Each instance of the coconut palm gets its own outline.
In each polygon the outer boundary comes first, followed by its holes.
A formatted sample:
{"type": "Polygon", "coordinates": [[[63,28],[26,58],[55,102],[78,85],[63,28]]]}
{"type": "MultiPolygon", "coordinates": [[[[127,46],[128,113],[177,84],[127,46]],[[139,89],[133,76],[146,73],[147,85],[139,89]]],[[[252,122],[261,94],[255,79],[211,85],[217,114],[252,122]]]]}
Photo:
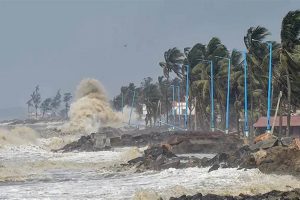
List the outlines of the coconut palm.
{"type": "Polygon", "coordinates": [[[170,49],[164,53],[164,62],[160,62],[159,64],[163,69],[164,76],[168,79],[169,77],[169,73],[173,71],[178,77],[182,77],[181,69],[181,65],[183,61],[183,53],[181,53],[181,51],[175,47],[171,49],[170,49]]]}
{"type": "MultiPolygon", "coordinates": [[[[221,56],[228,57],[228,52],[225,46],[221,42],[218,38],[214,37],[209,42],[207,46],[199,43],[189,50],[191,51],[185,51],[186,58],[184,62],[189,64],[191,69],[190,84],[191,99],[197,98],[197,114],[198,112],[197,118],[202,128],[206,129],[206,127],[209,127],[210,113],[210,68],[209,63],[200,62],[199,59],[214,60],[216,56],[221,56]]],[[[226,94],[223,86],[226,82],[227,78],[227,65],[226,61],[220,60],[215,60],[214,65],[215,98],[217,103],[217,107],[221,109],[216,109],[216,112],[220,112],[222,116],[225,116],[225,112],[224,107],[226,98],[226,94]]]]}
{"type": "Polygon", "coordinates": [[[247,34],[244,38],[244,42],[247,49],[248,74],[249,89],[250,109],[250,124],[254,124],[254,117],[258,113],[265,112],[265,106],[260,106],[255,109],[255,105],[262,105],[266,101],[261,101],[260,98],[255,98],[256,94],[257,95],[265,97],[268,95],[263,91],[267,91],[267,71],[264,64],[263,65],[264,60],[268,54],[268,48],[264,42],[267,36],[270,35],[269,31],[264,27],[259,26],[255,27],[251,27],[247,30],[247,34]]]}
{"type": "Polygon", "coordinates": [[[287,101],[288,105],[287,112],[288,110],[287,123],[287,134],[290,135],[290,126],[291,104],[299,104],[298,96],[300,93],[300,81],[298,72],[300,68],[300,34],[300,10],[295,11],[290,11],[283,19],[281,29],[281,48],[279,54],[280,64],[280,68],[285,70],[287,90],[287,101]],[[292,103],[292,93],[294,98],[292,103]]]}

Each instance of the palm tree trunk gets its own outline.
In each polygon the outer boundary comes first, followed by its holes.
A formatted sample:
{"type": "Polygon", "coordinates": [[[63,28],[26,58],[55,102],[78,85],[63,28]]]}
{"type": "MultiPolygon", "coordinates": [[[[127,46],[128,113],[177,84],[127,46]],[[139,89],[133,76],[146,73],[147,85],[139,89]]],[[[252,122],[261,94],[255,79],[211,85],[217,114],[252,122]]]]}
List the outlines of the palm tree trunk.
{"type": "Polygon", "coordinates": [[[279,136],[282,137],[282,103],[283,105],[282,101],[280,104],[279,113],[280,117],[279,118],[279,136]]]}

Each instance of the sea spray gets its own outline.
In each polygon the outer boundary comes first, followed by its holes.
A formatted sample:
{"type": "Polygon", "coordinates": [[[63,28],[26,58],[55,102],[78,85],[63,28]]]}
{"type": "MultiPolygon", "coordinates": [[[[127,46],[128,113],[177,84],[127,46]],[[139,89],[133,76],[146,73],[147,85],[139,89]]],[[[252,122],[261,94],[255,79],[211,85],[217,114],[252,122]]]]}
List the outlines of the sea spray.
{"type": "Polygon", "coordinates": [[[8,129],[2,128],[0,130],[0,148],[7,145],[16,145],[29,144],[33,144],[37,142],[38,134],[37,132],[30,128],[25,126],[19,126],[12,129],[8,129]]]}
{"type": "Polygon", "coordinates": [[[76,93],[76,97],[75,101],[71,105],[69,114],[70,118],[70,121],[62,127],[62,131],[67,132],[82,132],[86,133],[97,132],[101,126],[112,126],[117,125],[122,123],[122,118],[119,113],[113,111],[111,107],[107,98],[106,93],[103,87],[100,82],[94,79],[85,79],[80,82],[77,88],[76,93]]]}

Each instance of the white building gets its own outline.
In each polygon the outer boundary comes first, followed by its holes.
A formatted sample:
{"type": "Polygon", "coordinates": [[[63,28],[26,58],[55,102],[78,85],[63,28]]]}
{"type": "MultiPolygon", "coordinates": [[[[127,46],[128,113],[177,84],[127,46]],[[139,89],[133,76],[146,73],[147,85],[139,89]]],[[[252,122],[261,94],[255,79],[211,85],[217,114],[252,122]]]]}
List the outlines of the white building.
{"type": "MultiPolygon", "coordinates": [[[[174,110],[174,114],[177,115],[185,115],[186,109],[186,102],[178,102],[174,101],[172,107],[171,114],[174,110]]],[[[195,109],[193,109],[192,112],[189,112],[188,110],[188,115],[195,115],[195,109]]]]}

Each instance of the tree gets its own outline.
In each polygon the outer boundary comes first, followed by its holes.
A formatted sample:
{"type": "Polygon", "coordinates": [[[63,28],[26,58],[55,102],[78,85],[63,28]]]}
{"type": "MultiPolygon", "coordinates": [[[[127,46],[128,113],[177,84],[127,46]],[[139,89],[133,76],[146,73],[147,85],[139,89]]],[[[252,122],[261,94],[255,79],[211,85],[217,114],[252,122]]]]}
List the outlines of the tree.
{"type": "MultiPolygon", "coordinates": [[[[268,56],[268,49],[264,42],[265,38],[271,33],[264,27],[258,26],[256,27],[251,27],[247,30],[247,34],[244,38],[244,42],[247,49],[248,74],[249,87],[250,111],[250,124],[254,124],[254,117],[257,113],[259,109],[254,110],[255,105],[260,105],[261,110],[260,111],[261,113],[266,111],[265,101],[256,101],[260,99],[254,98],[254,94],[259,88],[262,91],[261,96],[267,99],[267,80],[268,76],[267,75],[267,71],[263,64],[264,59],[268,56]]],[[[250,131],[252,130],[252,125],[250,131]]]]}
{"type": "Polygon", "coordinates": [[[68,118],[68,114],[70,106],[70,101],[72,98],[72,94],[70,93],[64,93],[64,97],[63,100],[65,104],[65,112],[66,118],[68,118]]]}
{"type": "Polygon", "coordinates": [[[181,69],[181,65],[183,62],[183,53],[181,53],[181,51],[175,47],[171,49],[170,49],[164,53],[164,62],[160,62],[159,64],[163,69],[164,76],[168,79],[169,77],[169,73],[173,71],[178,77],[181,77],[182,75],[181,69]]]}
{"type": "Polygon", "coordinates": [[[287,118],[287,135],[291,134],[290,133],[291,106],[291,103],[295,105],[299,104],[300,84],[299,74],[298,74],[300,67],[300,9],[295,11],[290,11],[283,19],[281,29],[281,48],[279,52],[280,63],[280,67],[284,69],[286,77],[287,93],[287,102],[288,104],[287,109],[288,113],[287,118]],[[293,93],[293,98],[292,97],[293,93]]]}
{"type": "MultiPolygon", "coordinates": [[[[166,78],[167,78],[167,83],[169,80],[169,73],[173,71],[178,77],[182,78],[182,72],[181,65],[183,62],[183,58],[184,54],[178,49],[175,47],[171,49],[168,49],[170,50],[164,52],[164,62],[160,62],[159,64],[163,69],[163,73],[166,78]]],[[[165,105],[167,109],[167,124],[168,122],[168,101],[167,103],[168,96],[168,92],[166,92],[165,95],[165,105]]],[[[169,87],[169,86],[170,85],[166,86],[169,87]]]]}
{"type": "Polygon", "coordinates": [[[37,120],[38,113],[38,109],[41,102],[41,96],[39,92],[39,87],[38,84],[35,88],[34,92],[31,94],[31,97],[33,104],[35,108],[36,118],[37,120]]]}
{"type": "Polygon", "coordinates": [[[213,37],[209,42],[207,46],[200,43],[197,44],[191,48],[185,48],[185,52],[186,58],[184,62],[185,64],[189,64],[191,70],[190,79],[190,105],[192,105],[192,101],[196,96],[197,100],[196,111],[198,122],[202,128],[206,130],[209,127],[210,115],[210,63],[204,62],[200,62],[199,58],[200,59],[211,60],[213,61],[214,69],[213,73],[214,75],[215,91],[216,109],[216,114],[221,113],[221,119],[225,119],[225,113],[226,91],[223,85],[226,85],[227,75],[227,64],[226,60],[215,59],[215,56],[229,57],[227,49],[221,42],[219,38],[213,37]]]}
{"type": "Polygon", "coordinates": [[[60,107],[61,103],[61,97],[60,90],[58,90],[55,97],[53,98],[51,104],[52,110],[54,113],[55,116],[56,114],[56,110],[60,107]]]}
{"type": "Polygon", "coordinates": [[[32,98],[30,98],[26,103],[27,105],[28,117],[30,117],[30,108],[34,106],[33,105],[32,98]]]}
{"type": "Polygon", "coordinates": [[[50,111],[52,109],[51,105],[52,99],[51,98],[47,98],[42,102],[41,106],[42,116],[42,118],[44,118],[44,114],[48,111],[50,111]]]}
{"type": "Polygon", "coordinates": [[[146,106],[147,111],[146,122],[148,121],[150,122],[150,126],[152,126],[152,118],[154,123],[154,125],[155,125],[157,118],[158,115],[157,110],[158,103],[161,98],[161,93],[160,93],[158,85],[154,83],[152,83],[153,79],[149,77],[148,77],[144,79],[144,80],[141,84],[141,103],[145,104],[146,106]]]}

